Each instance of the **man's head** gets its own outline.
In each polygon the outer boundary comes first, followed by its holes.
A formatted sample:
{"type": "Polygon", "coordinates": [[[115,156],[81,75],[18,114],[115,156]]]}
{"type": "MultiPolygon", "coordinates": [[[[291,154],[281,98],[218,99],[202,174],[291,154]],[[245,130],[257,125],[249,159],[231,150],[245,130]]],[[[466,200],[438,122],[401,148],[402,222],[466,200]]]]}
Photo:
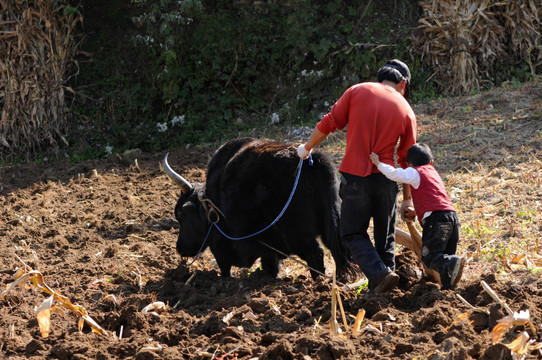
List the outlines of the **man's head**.
{"type": "Polygon", "coordinates": [[[422,166],[423,165],[432,164],[433,160],[433,156],[429,146],[423,143],[417,143],[408,148],[406,160],[410,164],[414,167],[422,166]]]}
{"type": "Polygon", "coordinates": [[[411,76],[410,71],[407,65],[403,62],[394,58],[393,60],[388,60],[379,70],[377,74],[377,82],[383,82],[384,80],[388,80],[398,84],[404,81],[405,83],[405,90],[404,95],[405,99],[409,99],[410,92],[410,88],[411,76]]]}

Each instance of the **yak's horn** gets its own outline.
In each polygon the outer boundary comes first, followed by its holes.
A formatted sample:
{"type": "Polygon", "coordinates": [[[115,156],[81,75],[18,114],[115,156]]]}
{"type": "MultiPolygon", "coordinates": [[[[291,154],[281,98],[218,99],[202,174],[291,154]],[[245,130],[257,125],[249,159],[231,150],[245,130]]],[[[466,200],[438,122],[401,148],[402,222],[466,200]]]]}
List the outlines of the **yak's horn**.
{"type": "Polygon", "coordinates": [[[180,175],[173,170],[168,163],[167,158],[169,154],[170,153],[166,153],[166,154],[163,161],[164,170],[167,175],[171,179],[180,187],[182,192],[186,193],[192,190],[193,186],[185,179],[180,175]]]}

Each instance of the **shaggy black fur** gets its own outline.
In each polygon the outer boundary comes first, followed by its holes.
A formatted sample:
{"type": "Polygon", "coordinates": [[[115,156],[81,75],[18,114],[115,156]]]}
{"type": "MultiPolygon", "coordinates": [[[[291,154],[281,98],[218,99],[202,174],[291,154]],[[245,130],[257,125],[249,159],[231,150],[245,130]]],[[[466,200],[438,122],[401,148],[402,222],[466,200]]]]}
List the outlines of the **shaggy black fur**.
{"type": "MultiPolygon", "coordinates": [[[[226,143],[217,150],[208,164],[205,187],[181,195],[176,206],[175,213],[180,226],[177,250],[182,256],[195,256],[202,245],[210,225],[206,212],[198,196],[198,192],[204,191],[206,199],[210,199],[221,212],[218,225],[229,237],[243,237],[263,229],[275,219],[286,203],[293,187],[299,163],[295,146],[264,139],[240,138],[226,143]]],[[[280,261],[284,256],[261,243],[266,243],[287,255],[296,254],[312,268],[324,273],[323,251],[317,238],[331,251],[339,275],[346,275],[355,272],[348,248],[341,240],[339,232],[340,210],[336,169],[328,156],[316,150],[312,155],[313,164],[309,165],[308,159],[304,161],[297,189],[288,208],[280,220],[272,227],[259,235],[242,240],[230,240],[220,234],[216,228],[212,229],[205,245],[210,247],[223,276],[230,276],[231,266],[250,267],[259,257],[264,271],[275,278],[278,274],[280,261]]],[[[318,272],[311,270],[312,277],[317,278],[318,272]]]]}

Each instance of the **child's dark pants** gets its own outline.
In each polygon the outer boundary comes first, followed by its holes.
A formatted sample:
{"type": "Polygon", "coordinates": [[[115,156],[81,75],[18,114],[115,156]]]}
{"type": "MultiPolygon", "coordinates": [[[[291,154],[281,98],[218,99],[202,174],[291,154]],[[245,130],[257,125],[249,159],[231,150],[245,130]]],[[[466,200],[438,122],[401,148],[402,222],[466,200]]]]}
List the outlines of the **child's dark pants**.
{"type": "MultiPolygon", "coordinates": [[[[422,261],[428,268],[437,270],[441,275],[446,274],[448,269],[452,268],[459,257],[455,255],[459,238],[459,233],[460,225],[455,211],[433,211],[432,214],[423,220],[422,249],[422,261]]],[[[443,285],[449,280],[446,277],[442,279],[443,285]]]]}

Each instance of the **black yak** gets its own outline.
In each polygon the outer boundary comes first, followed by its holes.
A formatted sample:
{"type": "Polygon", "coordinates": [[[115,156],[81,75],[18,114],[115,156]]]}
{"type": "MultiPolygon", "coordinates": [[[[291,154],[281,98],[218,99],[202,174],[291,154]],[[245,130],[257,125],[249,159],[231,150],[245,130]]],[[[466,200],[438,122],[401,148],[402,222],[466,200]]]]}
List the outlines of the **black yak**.
{"type": "Polygon", "coordinates": [[[209,245],[223,276],[230,276],[231,266],[250,267],[261,257],[262,270],[273,277],[277,277],[280,260],[291,254],[297,255],[308,264],[313,278],[324,272],[323,250],[317,241],[318,237],[331,252],[339,275],[351,274],[354,270],[348,248],[341,240],[339,232],[340,209],[336,171],[329,157],[322,152],[314,151],[312,155],[312,164],[304,160],[295,193],[283,214],[273,226],[255,236],[249,235],[259,232],[275,220],[287,202],[292,191],[300,163],[295,146],[268,140],[259,140],[251,138],[239,138],[227,142],[220,147],[209,161],[205,186],[195,187],[172,169],[167,161],[167,153],[163,161],[166,174],[182,189],[175,208],[175,216],[180,226],[176,249],[181,256],[195,257],[209,245]],[[245,238],[240,240],[233,240],[229,238],[245,238]]]}

